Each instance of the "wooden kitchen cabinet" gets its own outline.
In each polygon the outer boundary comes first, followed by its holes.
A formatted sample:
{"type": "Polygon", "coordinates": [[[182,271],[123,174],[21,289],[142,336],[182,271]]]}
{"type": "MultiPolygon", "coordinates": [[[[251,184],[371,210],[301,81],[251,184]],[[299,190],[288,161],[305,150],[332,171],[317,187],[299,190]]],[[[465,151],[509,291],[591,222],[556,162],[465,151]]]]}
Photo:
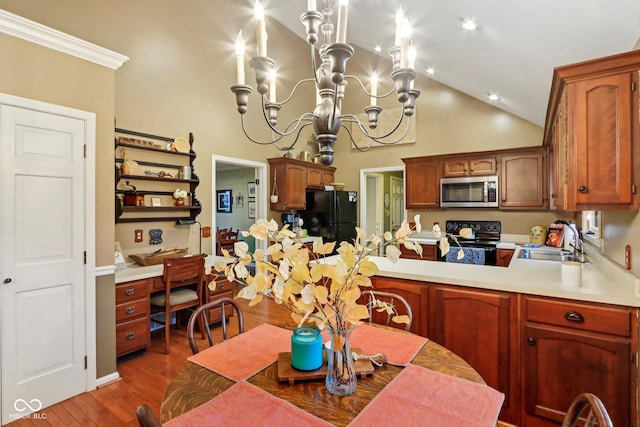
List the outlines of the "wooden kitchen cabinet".
{"type": "Polygon", "coordinates": [[[460,356],[479,373],[488,385],[504,393],[505,399],[500,416],[500,420],[518,425],[518,385],[517,320],[518,312],[517,295],[508,293],[443,285],[432,285],[431,290],[431,323],[430,338],[460,356]]]}
{"type": "Polygon", "coordinates": [[[556,196],[557,201],[551,204],[554,208],[569,211],[625,209],[638,209],[640,205],[637,189],[640,184],[640,157],[638,123],[638,71],[640,67],[640,50],[561,67],[555,68],[545,128],[544,142],[555,150],[552,160],[552,194],[556,196]]]}
{"type": "Polygon", "coordinates": [[[376,276],[372,277],[373,289],[397,294],[403,297],[409,304],[412,310],[413,319],[410,331],[427,338],[428,331],[429,307],[428,284],[421,282],[376,276]]]}
{"type": "Polygon", "coordinates": [[[282,157],[269,159],[268,160],[270,167],[270,194],[274,194],[274,186],[277,186],[278,202],[269,204],[272,210],[281,211],[296,209],[305,209],[306,205],[306,189],[311,188],[322,189],[326,185],[330,184],[333,180],[335,168],[318,165],[296,159],[292,159],[282,157]]]}
{"type": "Polygon", "coordinates": [[[482,157],[480,158],[454,158],[443,161],[443,177],[456,177],[475,176],[496,175],[496,157],[482,157]]]}
{"type": "Polygon", "coordinates": [[[427,157],[419,157],[417,158],[408,158],[402,159],[405,164],[406,174],[405,173],[406,187],[406,205],[407,209],[435,209],[439,208],[440,202],[440,188],[441,164],[438,159],[430,159],[427,157]]]}
{"type": "Polygon", "coordinates": [[[579,394],[586,391],[596,394],[605,404],[615,426],[635,425],[637,415],[636,406],[637,368],[635,364],[635,354],[637,350],[637,312],[630,308],[591,303],[567,301],[538,297],[524,296],[522,310],[525,317],[522,327],[521,341],[522,353],[521,375],[522,379],[522,404],[521,417],[522,425],[557,426],[561,421],[572,400],[579,394]]]}
{"type": "Polygon", "coordinates": [[[496,252],[496,265],[499,266],[504,267],[508,267],[510,263],[515,251],[514,249],[510,249],[498,248],[496,252]]]}
{"type": "Polygon", "coordinates": [[[545,162],[546,147],[532,147],[523,152],[500,156],[501,171],[500,192],[500,209],[546,209],[548,205],[546,177],[548,174],[545,162]]]}
{"type": "Polygon", "coordinates": [[[150,303],[149,298],[150,279],[144,279],[118,284],[115,286],[116,298],[115,296],[116,306],[116,358],[139,350],[146,349],[150,342],[149,321],[150,323],[149,312],[150,303]]]}

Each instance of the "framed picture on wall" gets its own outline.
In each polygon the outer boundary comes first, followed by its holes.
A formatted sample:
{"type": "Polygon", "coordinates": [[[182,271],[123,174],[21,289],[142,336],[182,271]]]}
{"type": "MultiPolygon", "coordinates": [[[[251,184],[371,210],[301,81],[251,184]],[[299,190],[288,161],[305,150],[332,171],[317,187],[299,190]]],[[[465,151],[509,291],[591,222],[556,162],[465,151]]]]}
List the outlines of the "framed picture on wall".
{"type": "Polygon", "coordinates": [[[248,218],[251,219],[255,219],[256,217],[256,202],[254,201],[248,201],[248,218]]]}
{"type": "Polygon", "coordinates": [[[232,200],[233,202],[232,194],[232,190],[228,189],[228,190],[216,190],[217,196],[217,212],[222,213],[232,213],[232,200]]]}
{"type": "Polygon", "coordinates": [[[248,193],[248,197],[251,198],[255,198],[256,196],[257,188],[256,183],[252,181],[253,182],[248,182],[247,187],[248,193]]]}

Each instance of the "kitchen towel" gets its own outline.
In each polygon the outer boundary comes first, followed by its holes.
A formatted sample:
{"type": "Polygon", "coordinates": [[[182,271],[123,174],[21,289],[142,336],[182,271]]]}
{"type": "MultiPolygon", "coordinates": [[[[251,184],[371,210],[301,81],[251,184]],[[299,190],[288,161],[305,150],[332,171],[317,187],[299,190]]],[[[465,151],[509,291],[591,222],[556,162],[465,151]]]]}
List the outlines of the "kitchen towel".
{"type": "Polygon", "coordinates": [[[354,427],[375,425],[386,426],[402,425],[406,426],[495,427],[498,417],[505,395],[489,386],[454,377],[410,364],[398,374],[365,408],[349,425],[354,427]]]}
{"type": "Polygon", "coordinates": [[[290,351],[292,331],[267,324],[263,324],[228,340],[208,348],[188,358],[188,360],[235,381],[247,379],[276,361],[279,353],[290,351]]]}
{"type": "Polygon", "coordinates": [[[446,255],[446,262],[451,262],[467,264],[472,264],[485,265],[485,250],[482,248],[472,248],[468,247],[462,248],[464,255],[461,259],[457,260],[457,256],[460,248],[455,247],[451,247],[449,251],[446,255]]]}

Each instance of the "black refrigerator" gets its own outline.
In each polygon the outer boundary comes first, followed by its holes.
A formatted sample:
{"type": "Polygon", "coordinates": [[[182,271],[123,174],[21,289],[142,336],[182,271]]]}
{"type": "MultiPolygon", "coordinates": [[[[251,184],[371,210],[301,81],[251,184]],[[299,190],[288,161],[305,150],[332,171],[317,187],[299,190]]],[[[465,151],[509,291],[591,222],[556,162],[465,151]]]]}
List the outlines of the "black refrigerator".
{"type": "Polygon", "coordinates": [[[324,242],[330,242],[335,241],[339,243],[345,241],[352,243],[356,237],[357,215],[357,192],[349,191],[337,191],[307,190],[306,197],[306,210],[298,212],[302,220],[304,221],[303,228],[307,229],[309,236],[321,236],[324,242]]]}

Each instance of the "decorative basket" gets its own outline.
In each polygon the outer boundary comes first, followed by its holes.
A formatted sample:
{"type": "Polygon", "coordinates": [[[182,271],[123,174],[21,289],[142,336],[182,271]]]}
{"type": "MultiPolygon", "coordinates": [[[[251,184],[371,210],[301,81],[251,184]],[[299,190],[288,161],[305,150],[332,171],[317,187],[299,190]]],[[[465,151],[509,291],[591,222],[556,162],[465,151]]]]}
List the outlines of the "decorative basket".
{"type": "Polygon", "coordinates": [[[129,255],[129,257],[135,261],[138,265],[145,266],[154,265],[163,263],[164,259],[169,258],[178,258],[183,257],[188,254],[188,249],[181,249],[173,248],[175,249],[162,250],[147,254],[143,254],[129,255]]]}

